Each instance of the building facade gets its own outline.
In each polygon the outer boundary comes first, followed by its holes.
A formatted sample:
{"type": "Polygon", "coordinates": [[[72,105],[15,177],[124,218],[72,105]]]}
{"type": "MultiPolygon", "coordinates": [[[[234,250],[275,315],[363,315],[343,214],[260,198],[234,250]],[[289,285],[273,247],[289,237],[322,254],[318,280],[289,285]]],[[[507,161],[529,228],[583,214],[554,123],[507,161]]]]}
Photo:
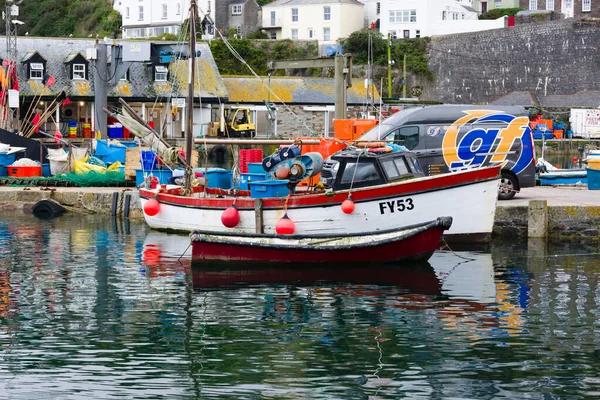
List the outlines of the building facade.
{"type": "Polygon", "coordinates": [[[239,37],[244,37],[250,32],[258,30],[260,8],[255,0],[221,0],[215,4],[215,27],[222,32],[232,28],[236,30],[239,37]]]}
{"type": "Polygon", "coordinates": [[[520,0],[520,7],[524,10],[535,11],[540,10],[554,11],[562,13],[565,18],[600,18],[600,0],[520,0]]]}
{"type": "Polygon", "coordinates": [[[395,1],[386,1],[381,3],[381,16],[380,31],[385,35],[389,34],[394,38],[413,38],[488,30],[502,28],[506,25],[505,19],[501,18],[497,20],[479,20],[477,11],[468,5],[464,5],[454,0],[406,0],[401,2],[395,1]]]}
{"type": "MultiPolygon", "coordinates": [[[[181,30],[181,26],[184,20],[188,18],[190,5],[190,0],[116,0],[113,7],[122,14],[122,38],[142,38],[157,37],[164,34],[172,34],[179,35],[181,30]]],[[[205,15],[209,15],[214,22],[214,5],[211,0],[198,0],[199,18],[203,19],[205,15]]]]}
{"type": "Polygon", "coordinates": [[[365,27],[364,4],[356,0],[278,0],[262,7],[262,29],[266,31],[271,39],[316,40],[323,44],[334,43],[340,38],[348,37],[352,33],[365,27]]]}

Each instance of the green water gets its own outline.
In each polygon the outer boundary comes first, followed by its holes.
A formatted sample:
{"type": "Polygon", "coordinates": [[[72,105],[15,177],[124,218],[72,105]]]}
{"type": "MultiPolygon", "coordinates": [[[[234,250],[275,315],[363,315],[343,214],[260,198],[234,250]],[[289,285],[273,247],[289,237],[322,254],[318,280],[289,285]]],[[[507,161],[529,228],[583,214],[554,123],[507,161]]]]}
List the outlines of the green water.
{"type": "Polygon", "coordinates": [[[548,247],[543,243],[495,243],[483,249],[437,252],[427,264],[331,271],[307,266],[303,275],[284,269],[189,269],[188,237],[151,232],[142,224],[129,224],[99,217],[66,216],[45,222],[25,214],[0,214],[0,399],[167,399],[225,398],[236,399],[384,399],[412,398],[435,399],[563,399],[594,398],[600,396],[600,268],[598,244],[556,245],[548,247]]]}

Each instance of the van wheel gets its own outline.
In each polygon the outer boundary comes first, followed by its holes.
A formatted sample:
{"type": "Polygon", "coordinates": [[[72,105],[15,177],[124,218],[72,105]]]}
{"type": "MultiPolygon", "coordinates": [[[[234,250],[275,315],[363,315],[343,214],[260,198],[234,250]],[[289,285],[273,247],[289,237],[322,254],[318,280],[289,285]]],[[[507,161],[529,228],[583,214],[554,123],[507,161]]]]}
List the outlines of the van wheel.
{"type": "Polygon", "coordinates": [[[502,172],[501,176],[500,185],[498,191],[498,200],[507,200],[511,199],[515,196],[516,192],[517,184],[515,177],[510,174],[506,172],[502,172]]]}

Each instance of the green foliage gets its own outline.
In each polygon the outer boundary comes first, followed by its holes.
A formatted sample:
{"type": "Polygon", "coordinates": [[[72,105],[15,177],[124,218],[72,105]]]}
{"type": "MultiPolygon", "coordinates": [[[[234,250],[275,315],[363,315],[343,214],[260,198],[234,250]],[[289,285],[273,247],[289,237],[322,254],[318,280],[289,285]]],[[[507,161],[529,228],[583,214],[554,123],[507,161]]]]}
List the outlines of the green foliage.
{"type": "Polygon", "coordinates": [[[479,19],[484,20],[494,20],[504,16],[513,16],[517,14],[520,10],[520,8],[499,8],[497,9],[493,9],[479,16],[479,19]]]}
{"type": "Polygon", "coordinates": [[[367,64],[369,61],[369,36],[371,39],[371,46],[373,57],[373,64],[379,65],[383,65],[387,63],[387,41],[379,31],[374,31],[367,29],[362,29],[362,30],[354,32],[347,38],[342,38],[339,41],[342,46],[344,53],[350,53],[353,57],[353,63],[360,64],[367,64]]]}
{"type": "Polygon", "coordinates": [[[165,41],[179,41],[179,37],[177,36],[179,35],[166,33],[155,37],[153,37],[149,38],[149,40],[165,41]]]}
{"type": "Polygon", "coordinates": [[[257,30],[257,31],[250,32],[245,36],[249,39],[269,39],[269,37],[267,33],[261,30],[257,30]]]}
{"type": "Polygon", "coordinates": [[[258,5],[261,6],[261,7],[274,1],[275,0],[257,0],[258,5]]]}
{"type": "MultiPolygon", "coordinates": [[[[286,60],[312,58],[317,57],[317,46],[311,42],[305,45],[299,45],[299,43],[305,44],[307,42],[295,42],[288,39],[276,41],[254,40],[245,38],[241,39],[232,38],[228,41],[235,50],[252,68],[258,75],[265,75],[268,73],[267,66],[267,62],[273,60],[286,60]]],[[[211,42],[211,51],[217,65],[221,74],[228,75],[248,75],[251,71],[232,54],[223,41],[219,40],[215,40],[211,42]]],[[[320,69],[317,70],[309,69],[308,73],[313,74],[320,73],[320,69]]],[[[283,71],[279,71],[278,74],[283,74],[283,71]]]]}
{"type": "Polygon", "coordinates": [[[429,37],[424,38],[420,38],[396,40],[392,42],[392,59],[395,60],[395,64],[397,68],[402,68],[402,64],[406,53],[407,71],[426,78],[430,80],[434,79],[433,73],[428,68],[427,48],[430,41],[429,37]]]}
{"type": "Polygon", "coordinates": [[[121,23],[121,15],[112,8],[112,2],[104,0],[31,0],[23,2],[20,6],[20,12],[19,19],[25,22],[19,33],[29,32],[31,36],[58,37],[72,35],[76,37],[86,37],[93,35],[116,37],[120,33],[121,23]]]}

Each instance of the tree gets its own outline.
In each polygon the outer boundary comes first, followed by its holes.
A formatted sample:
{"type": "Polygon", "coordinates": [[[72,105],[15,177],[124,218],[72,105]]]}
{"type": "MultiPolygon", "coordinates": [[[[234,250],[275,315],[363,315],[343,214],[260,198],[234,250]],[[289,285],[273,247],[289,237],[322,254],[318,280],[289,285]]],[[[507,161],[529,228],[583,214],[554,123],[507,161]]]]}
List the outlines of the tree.
{"type": "Polygon", "coordinates": [[[367,29],[361,29],[363,30],[353,32],[349,37],[340,39],[339,42],[342,46],[344,53],[351,53],[353,57],[353,62],[360,64],[367,64],[369,61],[369,38],[371,38],[371,51],[373,63],[380,65],[387,63],[387,40],[383,38],[382,34],[378,31],[374,31],[367,29]]]}

